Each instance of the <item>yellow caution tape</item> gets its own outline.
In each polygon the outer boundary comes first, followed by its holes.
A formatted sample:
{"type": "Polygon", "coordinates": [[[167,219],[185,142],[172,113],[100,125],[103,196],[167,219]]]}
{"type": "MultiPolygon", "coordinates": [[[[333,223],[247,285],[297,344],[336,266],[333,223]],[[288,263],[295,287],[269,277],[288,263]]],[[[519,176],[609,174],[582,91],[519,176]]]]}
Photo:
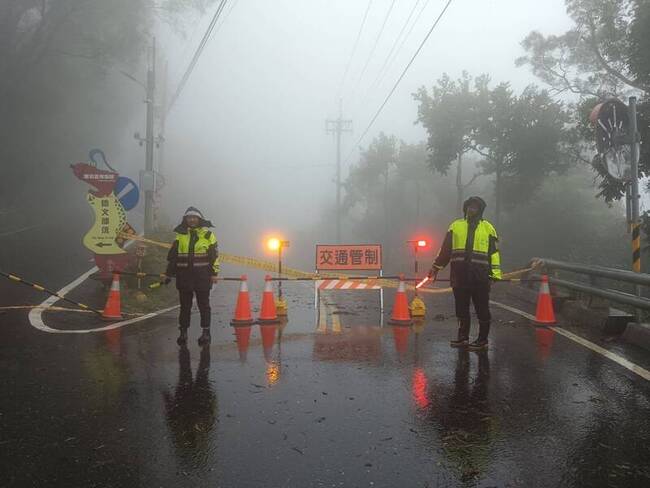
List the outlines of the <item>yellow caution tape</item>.
{"type": "MultiPolygon", "coordinates": [[[[278,267],[276,263],[230,254],[219,252],[219,258],[222,263],[237,265],[261,270],[273,273],[278,273],[278,267]]],[[[283,266],[282,271],[283,276],[294,278],[312,279],[316,280],[321,279],[334,279],[347,280],[349,277],[345,275],[339,275],[332,273],[311,273],[283,266]]],[[[137,235],[129,234],[122,234],[121,236],[133,240],[151,244],[167,249],[171,248],[171,244],[152,240],[137,235]]],[[[452,292],[451,286],[446,288],[419,288],[418,292],[433,294],[452,292]]],[[[507,273],[503,275],[503,279],[511,279],[511,277],[520,275],[531,270],[533,268],[527,268],[507,273]]],[[[397,288],[400,282],[396,280],[381,280],[382,287],[389,288],[397,288]]],[[[379,275],[361,280],[354,279],[356,281],[364,282],[380,279],[379,275]]],[[[407,289],[414,290],[415,286],[411,285],[407,285],[407,289]]]]}

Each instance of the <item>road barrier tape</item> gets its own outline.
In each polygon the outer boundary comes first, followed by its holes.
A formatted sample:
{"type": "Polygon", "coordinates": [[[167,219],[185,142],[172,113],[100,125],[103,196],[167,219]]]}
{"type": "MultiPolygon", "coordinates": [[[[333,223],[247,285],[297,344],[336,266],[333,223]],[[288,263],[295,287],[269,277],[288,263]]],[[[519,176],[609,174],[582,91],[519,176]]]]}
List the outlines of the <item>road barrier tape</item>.
{"type": "Polygon", "coordinates": [[[0,271],[0,276],[3,276],[14,282],[19,283],[50,295],[58,298],[71,304],[76,306],[83,310],[86,310],[99,315],[102,315],[102,312],[89,306],[79,302],[69,299],[64,296],[50,290],[42,286],[24,279],[13,274],[7,273],[0,271]]]}
{"type": "MultiPolygon", "coordinates": [[[[89,314],[96,313],[92,310],[88,310],[72,308],[60,307],[54,306],[32,305],[16,305],[14,306],[4,306],[0,307],[0,311],[21,310],[35,310],[33,309],[41,310],[49,312],[61,312],[84,313],[89,314]]],[[[139,316],[146,315],[143,313],[130,313],[122,312],[123,315],[130,316],[139,316]]]]}
{"type": "MultiPolygon", "coordinates": [[[[273,281],[316,281],[332,279],[337,280],[352,280],[359,281],[366,284],[372,281],[381,279],[381,288],[397,288],[399,285],[399,281],[396,276],[383,277],[375,276],[362,277],[341,275],[333,273],[312,273],[282,266],[282,274],[286,277],[280,278],[272,278],[273,281]]],[[[278,273],[278,266],[274,263],[257,259],[219,252],[219,256],[222,263],[232,264],[261,270],[274,273],[278,273]]],[[[167,249],[171,248],[171,244],[152,240],[137,235],[127,234],[120,235],[129,239],[154,245],[167,249]]],[[[515,282],[519,281],[515,277],[532,270],[532,268],[526,268],[507,273],[503,275],[503,281],[508,282],[515,282]]],[[[422,288],[418,289],[418,293],[427,293],[432,294],[447,293],[453,290],[448,286],[447,288],[422,288]]],[[[407,289],[415,290],[415,285],[407,285],[407,289]]],[[[414,277],[408,281],[417,281],[414,277]]]]}

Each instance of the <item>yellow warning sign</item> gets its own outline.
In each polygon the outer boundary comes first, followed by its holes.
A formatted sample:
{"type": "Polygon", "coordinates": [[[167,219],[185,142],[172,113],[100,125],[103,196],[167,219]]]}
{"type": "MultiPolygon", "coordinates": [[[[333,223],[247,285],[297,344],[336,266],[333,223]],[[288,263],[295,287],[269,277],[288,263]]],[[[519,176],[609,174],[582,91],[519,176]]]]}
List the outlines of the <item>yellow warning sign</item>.
{"type": "Polygon", "coordinates": [[[83,244],[95,254],[106,255],[124,254],[126,252],[120,247],[116,241],[122,231],[127,224],[125,211],[116,196],[112,193],[102,197],[97,197],[88,192],[87,200],[94,212],[95,216],[95,221],[93,226],[83,238],[83,244]]]}

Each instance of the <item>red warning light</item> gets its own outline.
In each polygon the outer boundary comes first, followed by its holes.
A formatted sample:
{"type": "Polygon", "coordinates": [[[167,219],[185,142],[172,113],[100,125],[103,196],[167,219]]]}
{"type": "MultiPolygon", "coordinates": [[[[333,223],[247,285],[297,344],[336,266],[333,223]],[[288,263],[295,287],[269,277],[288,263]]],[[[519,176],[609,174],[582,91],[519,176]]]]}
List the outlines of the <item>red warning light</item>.
{"type": "Polygon", "coordinates": [[[417,242],[417,246],[422,248],[427,246],[427,241],[425,240],[418,240],[417,242]]]}

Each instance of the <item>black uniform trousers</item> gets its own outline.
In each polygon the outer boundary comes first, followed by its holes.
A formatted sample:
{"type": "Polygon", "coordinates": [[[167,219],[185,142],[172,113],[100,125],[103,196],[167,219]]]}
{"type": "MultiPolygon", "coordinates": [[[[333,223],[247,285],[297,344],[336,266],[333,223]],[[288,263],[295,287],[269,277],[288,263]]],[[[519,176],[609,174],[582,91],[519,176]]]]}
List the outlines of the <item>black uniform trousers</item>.
{"type": "Polygon", "coordinates": [[[470,303],[473,303],[479,322],[479,340],[483,341],[487,340],[489,333],[491,317],[489,307],[490,281],[483,283],[476,283],[469,287],[454,287],[453,290],[455,301],[455,307],[456,315],[459,321],[459,339],[468,339],[469,336],[471,320],[470,315],[470,303]]]}
{"type": "Polygon", "coordinates": [[[180,308],[179,321],[179,325],[181,329],[187,329],[190,325],[191,310],[193,301],[193,296],[195,295],[200,314],[200,319],[201,328],[206,329],[210,329],[211,319],[210,294],[210,288],[203,290],[179,289],[180,308]]]}

